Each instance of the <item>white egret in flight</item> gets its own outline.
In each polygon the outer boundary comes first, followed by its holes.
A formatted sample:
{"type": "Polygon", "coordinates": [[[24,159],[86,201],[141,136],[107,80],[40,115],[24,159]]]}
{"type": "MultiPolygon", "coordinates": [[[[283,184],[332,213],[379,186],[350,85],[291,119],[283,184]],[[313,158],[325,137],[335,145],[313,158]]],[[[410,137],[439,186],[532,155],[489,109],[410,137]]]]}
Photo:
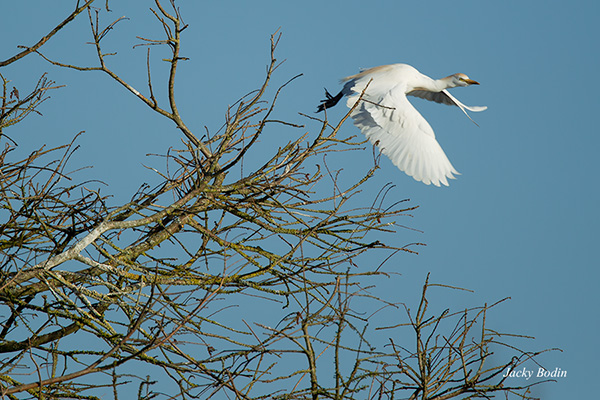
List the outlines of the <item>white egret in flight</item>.
{"type": "Polygon", "coordinates": [[[354,123],[370,141],[401,170],[418,181],[428,184],[432,183],[437,186],[441,184],[448,186],[447,178],[454,179],[453,174],[458,174],[437,142],[432,128],[424,118],[407,99],[407,95],[418,97],[444,104],[457,106],[470,118],[465,110],[477,112],[487,109],[487,107],[467,106],[463,104],[450,94],[446,89],[479,83],[460,73],[436,80],[422,74],[412,66],[404,64],[392,64],[367,69],[355,75],[344,78],[341,82],[346,82],[340,93],[333,96],[326,91],[326,98],[318,107],[318,112],[337,104],[343,96],[348,96],[347,105],[351,109],[361,97],[361,102],[351,113],[354,123]]]}

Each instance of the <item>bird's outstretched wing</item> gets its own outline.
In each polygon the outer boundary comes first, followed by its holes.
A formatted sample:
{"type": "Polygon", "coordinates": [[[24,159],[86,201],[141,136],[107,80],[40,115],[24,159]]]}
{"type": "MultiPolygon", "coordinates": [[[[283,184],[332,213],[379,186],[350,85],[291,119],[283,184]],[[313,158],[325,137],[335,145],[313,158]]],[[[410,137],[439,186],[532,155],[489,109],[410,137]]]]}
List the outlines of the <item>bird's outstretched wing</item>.
{"type": "MultiPolygon", "coordinates": [[[[355,124],[369,140],[401,170],[418,181],[437,186],[441,184],[448,186],[448,179],[454,179],[454,174],[459,174],[453,167],[436,139],[432,128],[416,109],[411,104],[404,93],[404,87],[398,86],[384,92],[371,92],[363,96],[363,100],[354,110],[351,115],[355,124]]],[[[360,97],[359,93],[348,97],[348,107],[352,107],[360,97]]]]}
{"type": "Polygon", "coordinates": [[[467,110],[474,112],[480,112],[485,110],[488,108],[485,106],[469,106],[465,105],[453,96],[446,90],[442,90],[441,92],[434,92],[426,90],[413,90],[408,93],[409,95],[417,97],[436,102],[442,104],[448,105],[457,106],[464,112],[471,121],[475,123],[471,118],[466,111],[467,110]]]}

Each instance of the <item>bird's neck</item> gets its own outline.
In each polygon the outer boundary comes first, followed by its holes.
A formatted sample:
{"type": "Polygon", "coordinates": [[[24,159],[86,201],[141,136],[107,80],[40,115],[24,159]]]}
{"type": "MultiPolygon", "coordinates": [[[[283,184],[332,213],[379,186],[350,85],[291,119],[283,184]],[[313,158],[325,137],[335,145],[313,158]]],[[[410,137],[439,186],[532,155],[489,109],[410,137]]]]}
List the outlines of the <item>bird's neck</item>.
{"type": "Polygon", "coordinates": [[[444,78],[435,80],[424,76],[421,82],[408,90],[423,90],[433,92],[439,92],[452,86],[448,80],[444,78]]]}
{"type": "Polygon", "coordinates": [[[453,86],[450,83],[447,79],[443,78],[443,79],[432,80],[430,89],[431,91],[440,92],[453,86]]]}

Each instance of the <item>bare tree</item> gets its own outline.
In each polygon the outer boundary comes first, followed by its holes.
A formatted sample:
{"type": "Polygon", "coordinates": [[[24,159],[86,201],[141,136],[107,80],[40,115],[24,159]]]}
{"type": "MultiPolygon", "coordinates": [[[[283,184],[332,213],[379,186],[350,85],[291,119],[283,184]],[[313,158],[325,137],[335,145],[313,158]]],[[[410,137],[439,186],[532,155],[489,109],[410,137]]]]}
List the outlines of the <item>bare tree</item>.
{"type": "Polygon", "coordinates": [[[0,63],[1,67],[17,62],[24,63],[36,53],[55,66],[109,76],[163,118],[171,121],[183,135],[181,150],[165,149],[165,169],[157,172],[162,182],[154,188],[143,185],[130,202],[115,207],[76,174],[65,171],[77,141],[49,150],[43,146],[23,159],[14,156],[16,145],[6,132],[40,107],[49,91],[60,88],[44,74],[25,97],[2,75],[0,196],[2,224],[0,228],[1,278],[0,388],[3,398],[106,398],[107,394],[129,398],[288,398],[409,398],[413,399],[488,398],[498,391],[528,399],[528,387],[509,387],[500,372],[538,355],[511,348],[516,357],[490,366],[489,357],[494,346],[507,346],[503,336],[489,329],[485,321],[489,306],[429,316],[426,292],[434,285],[426,281],[416,314],[377,295],[377,277],[389,278],[381,266],[399,252],[412,252],[417,243],[400,247],[384,244],[387,233],[397,230],[396,220],[415,208],[389,199],[387,185],[372,196],[367,206],[357,207],[354,198],[360,194],[363,205],[366,194],[360,192],[377,170],[377,160],[353,183],[343,187],[334,168],[323,161],[324,153],[355,150],[361,144],[337,134],[348,115],[335,124],[322,119],[319,132],[302,133],[303,126],[276,118],[276,102],[295,76],[267,97],[269,86],[279,64],[275,56],[280,34],[272,35],[266,78],[259,88],[229,108],[224,126],[218,131],[199,134],[188,128],[178,110],[175,94],[177,69],[184,59],[179,47],[186,27],[173,0],[167,5],[157,0],[151,11],[166,35],[162,38],[140,38],[141,45],[161,45],[170,49],[166,104],[161,104],[155,95],[150,46],[146,57],[147,89],[137,90],[109,67],[102,41],[121,19],[103,25],[104,9],[93,9],[91,0],[81,5],[37,44],[0,63]],[[42,45],[69,22],[87,15],[98,60],[91,66],[73,65],[45,56],[42,45]],[[257,151],[257,140],[269,129],[294,130],[294,139],[267,154],[257,151]],[[398,325],[377,328],[392,333],[387,344],[373,342],[372,316],[387,311],[398,325]],[[414,330],[415,343],[399,343],[393,338],[404,325],[414,330]],[[265,311],[252,314],[239,313],[246,306],[265,311]],[[366,254],[379,260],[376,264],[364,262],[366,254]]]}

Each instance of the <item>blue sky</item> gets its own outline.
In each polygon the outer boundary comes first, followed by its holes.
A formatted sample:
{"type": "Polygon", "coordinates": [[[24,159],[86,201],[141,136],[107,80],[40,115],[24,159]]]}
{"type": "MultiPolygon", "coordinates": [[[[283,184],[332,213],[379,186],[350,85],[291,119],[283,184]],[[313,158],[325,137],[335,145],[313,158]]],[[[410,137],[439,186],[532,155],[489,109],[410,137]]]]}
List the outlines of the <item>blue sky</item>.
{"type": "MultiPolygon", "coordinates": [[[[528,346],[533,349],[562,348],[541,358],[545,366],[568,371],[568,377],[534,390],[544,399],[563,399],[594,392],[599,352],[596,343],[600,326],[598,286],[600,275],[596,250],[600,222],[597,154],[600,143],[597,121],[599,104],[595,82],[600,66],[597,24],[600,8],[597,2],[521,1],[486,2],[312,1],[296,2],[253,1],[182,2],[181,9],[189,28],[184,32],[182,54],[191,59],[181,67],[177,89],[179,107],[190,128],[215,130],[223,123],[226,107],[260,84],[268,61],[269,35],[279,29],[283,33],[277,55],[286,61],[276,74],[275,85],[301,72],[303,76],[288,88],[280,104],[280,115],[315,128],[296,113],[313,113],[325,86],[333,93],[339,89],[338,80],[363,68],[398,62],[408,63],[435,79],[460,71],[481,82],[481,86],[455,89],[451,92],[466,105],[488,105],[487,112],[472,114],[478,128],[457,109],[415,100],[414,104],[430,122],[442,147],[461,175],[447,188],[428,187],[406,176],[384,158],[375,180],[381,186],[392,181],[395,195],[421,207],[404,224],[423,232],[400,230],[395,239],[400,244],[418,241],[428,244],[416,254],[395,257],[401,276],[388,284],[393,301],[414,301],[428,272],[433,281],[473,289],[475,294],[440,293],[435,301],[458,308],[512,297],[495,311],[493,321],[497,330],[536,336],[528,346]]],[[[152,174],[142,166],[152,164],[146,153],[162,154],[169,146],[178,146],[178,132],[104,75],[54,69],[33,56],[1,71],[17,85],[26,87],[32,78],[47,70],[51,79],[68,86],[54,93],[42,109],[44,117],[33,117],[7,133],[25,149],[33,149],[41,143],[63,144],[79,131],[86,130],[73,166],[94,165],[85,175],[105,181],[118,200],[129,199],[135,188],[152,174]]],[[[69,13],[73,2],[50,6],[46,2],[32,1],[3,4],[0,22],[3,39],[0,45],[0,59],[13,54],[18,44],[31,44],[69,13]]],[[[109,63],[139,90],[145,90],[145,49],[132,49],[136,35],[156,37],[158,30],[149,12],[112,3],[114,19],[122,15],[131,18],[119,24],[104,45],[120,51],[109,63]]],[[[44,52],[72,63],[94,63],[84,17],[49,42],[44,52]]],[[[358,162],[371,163],[371,148],[369,144],[364,155],[353,156],[345,169],[350,175],[358,162]]],[[[359,133],[349,121],[340,132],[344,137],[359,133]]],[[[343,116],[344,108],[330,109],[330,119],[343,116]]],[[[158,79],[164,67],[157,61],[152,73],[158,79]]],[[[162,51],[153,49],[153,56],[158,59],[162,51]]]]}

